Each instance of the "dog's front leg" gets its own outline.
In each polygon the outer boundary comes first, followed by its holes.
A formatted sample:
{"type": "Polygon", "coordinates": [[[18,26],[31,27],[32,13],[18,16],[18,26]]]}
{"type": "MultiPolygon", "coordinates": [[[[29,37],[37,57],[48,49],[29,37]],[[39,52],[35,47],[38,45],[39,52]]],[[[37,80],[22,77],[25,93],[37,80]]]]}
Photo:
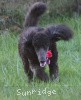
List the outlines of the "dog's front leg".
{"type": "Polygon", "coordinates": [[[44,70],[44,68],[38,68],[36,74],[37,78],[45,82],[48,82],[49,80],[49,78],[47,74],[44,70]]]}
{"type": "Polygon", "coordinates": [[[57,61],[58,59],[58,54],[57,50],[53,50],[52,53],[53,55],[51,59],[50,60],[49,71],[50,75],[50,79],[53,81],[54,80],[59,81],[59,70],[57,61]]]}

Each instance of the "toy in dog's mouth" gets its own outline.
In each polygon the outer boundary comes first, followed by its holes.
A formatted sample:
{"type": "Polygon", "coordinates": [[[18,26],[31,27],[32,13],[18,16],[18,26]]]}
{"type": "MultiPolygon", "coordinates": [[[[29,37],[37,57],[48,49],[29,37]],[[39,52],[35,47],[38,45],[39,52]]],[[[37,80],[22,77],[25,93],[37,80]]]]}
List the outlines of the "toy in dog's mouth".
{"type": "Polygon", "coordinates": [[[50,63],[50,58],[52,57],[52,53],[51,50],[49,50],[46,55],[46,61],[40,62],[40,66],[43,67],[47,64],[49,65],[50,63]]]}

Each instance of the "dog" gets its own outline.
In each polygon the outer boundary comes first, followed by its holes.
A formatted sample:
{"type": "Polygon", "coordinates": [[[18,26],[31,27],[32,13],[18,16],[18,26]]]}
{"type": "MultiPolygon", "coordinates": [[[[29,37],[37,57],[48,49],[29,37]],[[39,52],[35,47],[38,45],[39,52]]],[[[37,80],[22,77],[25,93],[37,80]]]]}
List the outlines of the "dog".
{"type": "Polygon", "coordinates": [[[36,3],[32,5],[29,9],[25,19],[23,32],[20,34],[19,45],[18,43],[19,53],[21,58],[24,66],[25,73],[27,74],[29,82],[32,81],[34,77],[36,77],[40,80],[41,80],[45,82],[49,81],[49,79],[53,81],[54,80],[59,80],[59,69],[57,61],[58,59],[58,53],[57,49],[56,42],[60,40],[69,41],[73,36],[73,31],[67,26],[63,24],[57,25],[52,25],[45,28],[38,26],[37,25],[40,18],[42,14],[46,11],[47,7],[47,5],[45,3],[41,2],[36,2],[36,3]],[[49,65],[49,75],[50,73],[49,78],[46,72],[45,71],[45,66],[46,66],[48,61],[50,62],[49,65]],[[51,58],[47,58],[47,52],[50,50],[52,54],[52,56],[51,58]]]}

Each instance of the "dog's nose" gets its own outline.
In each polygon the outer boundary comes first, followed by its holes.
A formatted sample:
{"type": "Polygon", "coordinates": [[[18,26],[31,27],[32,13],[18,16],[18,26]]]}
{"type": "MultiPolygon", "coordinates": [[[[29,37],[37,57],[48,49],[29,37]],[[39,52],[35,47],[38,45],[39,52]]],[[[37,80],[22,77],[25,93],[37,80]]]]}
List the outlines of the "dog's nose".
{"type": "Polygon", "coordinates": [[[44,67],[46,65],[46,61],[40,61],[40,67],[44,67]]]}
{"type": "Polygon", "coordinates": [[[40,61],[40,63],[44,63],[46,61],[40,61]]]}

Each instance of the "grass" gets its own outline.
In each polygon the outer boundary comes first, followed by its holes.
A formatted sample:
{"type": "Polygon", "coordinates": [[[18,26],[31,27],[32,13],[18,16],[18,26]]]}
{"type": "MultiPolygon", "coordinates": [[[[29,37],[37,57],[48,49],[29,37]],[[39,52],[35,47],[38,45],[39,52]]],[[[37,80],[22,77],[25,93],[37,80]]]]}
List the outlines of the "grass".
{"type": "MultiPolygon", "coordinates": [[[[27,83],[27,78],[24,72],[23,65],[18,53],[18,43],[19,35],[16,35],[8,33],[6,34],[0,35],[0,96],[1,100],[39,100],[76,100],[80,100],[81,96],[81,33],[81,18],[64,18],[62,19],[58,18],[55,20],[56,19],[52,19],[46,18],[46,20],[41,22],[40,24],[43,26],[45,26],[50,23],[67,23],[74,31],[74,38],[69,42],[59,41],[57,44],[58,49],[59,53],[59,58],[58,62],[60,71],[60,82],[51,82],[47,83],[39,82],[41,83],[35,82],[33,82],[30,84],[27,83]],[[33,91],[37,91],[32,94],[30,93],[33,91]],[[19,90],[20,89],[22,90],[19,90]],[[18,95],[19,94],[21,95],[18,95]]],[[[48,72],[48,67],[47,70],[48,72]]]]}

